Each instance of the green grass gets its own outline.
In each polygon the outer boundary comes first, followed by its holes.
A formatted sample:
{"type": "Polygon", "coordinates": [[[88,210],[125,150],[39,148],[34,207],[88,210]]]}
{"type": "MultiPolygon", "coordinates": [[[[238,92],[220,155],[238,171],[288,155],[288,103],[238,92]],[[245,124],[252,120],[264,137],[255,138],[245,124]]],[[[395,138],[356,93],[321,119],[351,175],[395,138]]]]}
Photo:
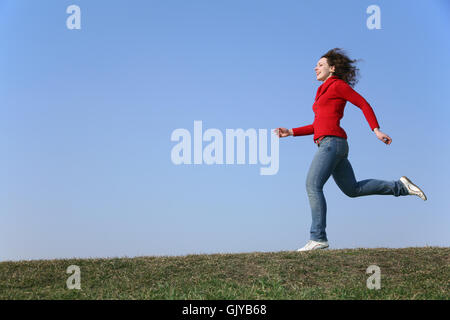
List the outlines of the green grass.
{"type": "Polygon", "coordinates": [[[424,248],[327,250],[302,253],[289,251],[261,253],[194,255],[175,257],[151,257],[96,259],[76,259],[0,262],[0,299],[284,299],[449,299],[449,288],[450,272],[449,267],[450,247],[425,247],[424,248]],[[366,270],[369,265],[378,265],[381,270],[381,290],[369,290],[366,285],[367,277],[366,270]],[[66,286],[66,281],[70,275],[65,273],[69,265],[78,265],[81,270],[81,290],[69,290],[66,286]]]}

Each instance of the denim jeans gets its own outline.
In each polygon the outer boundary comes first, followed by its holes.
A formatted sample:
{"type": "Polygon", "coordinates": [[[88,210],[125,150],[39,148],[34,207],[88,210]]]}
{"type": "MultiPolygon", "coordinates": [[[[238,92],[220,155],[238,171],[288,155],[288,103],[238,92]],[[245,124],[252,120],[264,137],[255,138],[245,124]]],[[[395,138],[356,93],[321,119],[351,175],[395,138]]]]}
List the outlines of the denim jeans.
{"type": "Polygon", "coordinates": [[[306,188],[310,204],[312,217],[312,223],[310,233],[310,239],[317,241],[328,241],[325,230],[326,228],[326,215],[327,207],[325,198],[323,192],[323,187],[331,175],[340,189],[349,197],[357,197],[369,195],[390,195],[399,196],[408,195],[408,191],[400,181],[401,180],[390,181],[371,179],[356,181],[352,166],[347,158],[349,150],[348,144],[346,139],[334,136],[327,136],[321,140],[308,172],[306,183],[306,188]]]}

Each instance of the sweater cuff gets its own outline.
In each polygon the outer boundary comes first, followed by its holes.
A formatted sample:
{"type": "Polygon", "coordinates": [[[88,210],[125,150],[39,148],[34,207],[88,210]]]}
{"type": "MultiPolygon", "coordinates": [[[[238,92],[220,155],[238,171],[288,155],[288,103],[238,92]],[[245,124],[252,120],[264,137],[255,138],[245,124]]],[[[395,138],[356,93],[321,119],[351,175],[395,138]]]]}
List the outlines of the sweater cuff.
{"type": "Polygon", "coordinates": [[[312,124],[310,125],[294,128],[292,128],[293,136],[298,136],[309,135],[314,133],[314,129],[312,124]]]}

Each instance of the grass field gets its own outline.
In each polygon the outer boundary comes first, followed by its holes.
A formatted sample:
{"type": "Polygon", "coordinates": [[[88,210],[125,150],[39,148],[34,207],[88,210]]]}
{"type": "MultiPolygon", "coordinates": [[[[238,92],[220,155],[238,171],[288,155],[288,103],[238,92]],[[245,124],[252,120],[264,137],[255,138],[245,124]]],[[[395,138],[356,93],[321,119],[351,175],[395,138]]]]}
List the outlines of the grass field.
{"type": "Polygon", "coordinates": [[[0,262],[0,299],[285,299],[449,299],[450,273],[449,261],[450,255],[450,247],[422,247],[420,248],[386,249],[382,248],[372,249],[328,250],[301,253],[289,251],[261,253],[194,255],[175,257],[146,257],[128,258],[43,260],[8,262],[0,262]],[[368,290],[366,283],[370,275],[365,272],[370,265],[378,265],[381,271],[381,290],[368,290]],[[72,275],[65,273],[70,264],[80,267],[80,290],[67,288],[66,281],[72,275]]]}

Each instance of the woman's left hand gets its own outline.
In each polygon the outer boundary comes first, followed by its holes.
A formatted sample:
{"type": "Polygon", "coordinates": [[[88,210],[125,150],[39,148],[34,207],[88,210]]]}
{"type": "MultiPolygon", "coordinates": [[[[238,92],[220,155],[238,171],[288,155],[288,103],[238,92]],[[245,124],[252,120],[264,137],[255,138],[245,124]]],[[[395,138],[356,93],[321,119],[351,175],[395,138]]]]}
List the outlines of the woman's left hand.
{"type": "Polygon", "coordinates": [[[374,131],[378,139],[382,141],[383,142],[388,145],[391,144],[392,140],[388,135],[382,132],[377,128],[375,128],[374,131]]]}

